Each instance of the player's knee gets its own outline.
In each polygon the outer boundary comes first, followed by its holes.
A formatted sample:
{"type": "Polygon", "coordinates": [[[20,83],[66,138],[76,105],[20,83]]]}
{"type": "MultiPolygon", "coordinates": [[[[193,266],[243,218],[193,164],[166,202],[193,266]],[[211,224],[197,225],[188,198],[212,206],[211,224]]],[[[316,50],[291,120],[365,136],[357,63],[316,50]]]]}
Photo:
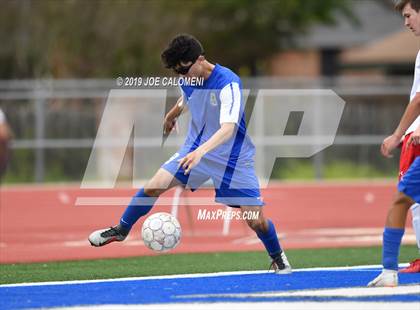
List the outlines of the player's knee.
{"type": "Polygon", "coordinates": [[[144,191],[146,195],[150,196],[151,197],[156,197],[160,196],[163,192],[163,189],[157,188],[151,188],[145,187],[144,191]]]}
{"type": "Polygon", "coordinates": [[[144,191],[146,195],[153,197],[157,197],[159,196],[166,191],[168,186],[167,185],[164,179],[162,182],[162,180],[156,179],[154,178],[148,182],[144,188],[144,191]]]}
{"type": "Polygon", "coordinates": [[[397,197],[394,200],[393,207],[396,208],[403,208],[407,210],[414,204],[414,202],[411,198],[406,195],[402,193],[398,193],[397,197]]]}
{"type": "Polygon", "coordinates": [[[402,193],[398,193],[394,199],[393,203],[388,211],[386,219],[386,227],[397,227],[401,228],[405,226],[406,217],[409,209],[413,203],[411,198],[402,193]]]}
{"type": "Polygon", "coordinates": [[[174,180],[173,176],[169,174],[170,173],[162,170],[164,169],[160,169],[147,183],[144,188],[144,191],[146,195],[153,197],[157,197],[164,193],[166,191],[173,186],[171,182],[174,180]]]}
{"type": "Polygon", "coordinates": [[[263,221],[260,219],[253,220],[255,219],[251,220],[247,220],[247,223],[250,228],[256,232],[266,231],[266,225],[264,225],[264,221],[263,221]]]}

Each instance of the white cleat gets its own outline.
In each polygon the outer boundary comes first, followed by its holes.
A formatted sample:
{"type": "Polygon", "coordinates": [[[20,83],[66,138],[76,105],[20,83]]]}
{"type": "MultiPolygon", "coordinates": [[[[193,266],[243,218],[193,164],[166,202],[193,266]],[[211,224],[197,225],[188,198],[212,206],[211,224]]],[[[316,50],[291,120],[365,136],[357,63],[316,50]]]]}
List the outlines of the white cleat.
{"type": "Polygon", "coordinates": [[[398,286],[398,272],[394,270],[383,269],[383,270],[375,279],[368,283],[367,287],[394,287],[398,286]]]}
{"type": "Polygon", "coordinates": [[[118,224],[117,226],[99,230],[93,232],[88,238],[89,241],[92,246],[98,247],[103,246],[112,242],[117,241],[123,241],[126,237],[128,235],[124,235],[118,228],[118,224]]]}
{"type": "Polygon", "coordinates": [[[274,259],[273,260],[271,264],[270,269],[273,268],[276,274],[288,274],[292,273],[292,269],[290,264],[284,252],[285,251],[282,251],[280,256],[274,259]]]}

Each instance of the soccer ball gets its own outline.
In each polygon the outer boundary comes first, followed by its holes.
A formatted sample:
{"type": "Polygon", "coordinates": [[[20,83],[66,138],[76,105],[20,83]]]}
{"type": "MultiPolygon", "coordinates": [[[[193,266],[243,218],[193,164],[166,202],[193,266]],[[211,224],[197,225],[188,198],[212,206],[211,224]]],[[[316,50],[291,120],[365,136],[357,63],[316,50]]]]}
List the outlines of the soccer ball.
{"type": "Polygon", "coordinates": [[[175,217],[168,213],[161,212],[153,214],[146,219],[143,224],[142,229],[142,238],[146,246],[152,250],[160,252],[168,251],[176,247],[180,241],[181,235],[181,229],[180,225],[178,221],[175,217]]]}

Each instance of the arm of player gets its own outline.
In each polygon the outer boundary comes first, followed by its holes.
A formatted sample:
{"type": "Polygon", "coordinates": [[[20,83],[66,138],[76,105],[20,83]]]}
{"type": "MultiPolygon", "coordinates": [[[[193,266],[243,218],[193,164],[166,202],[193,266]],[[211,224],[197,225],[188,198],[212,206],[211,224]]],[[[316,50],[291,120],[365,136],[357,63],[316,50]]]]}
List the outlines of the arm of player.
{"type": "Polygon", "coordinates": [[[192,168],[198,164],[203,156],[227,141],[231,138],[235,130],[236,125],[239,121],[241,102],[241,92],[239,84],[236,82],[232,82],[225,85],[221,90],[219,95],[220,103],[220,119],[219,117],[220,128],[214,133],[210,139],[201,145],[194,151],[188,154],[183,158],[179,160],[181,165],[184,169],[186,175],[190,172],[192,168]]]}
{"type": "Polygon", "coordinates": [[[8,163],[10,157],[9,146],[10,142],[13,137],[12,131],[11,130],[7,123],[4,115],[2,111],[0,109],[0,177],[1,177],[3,173],[4,173],[8,163]]]}
{"type": "Polygon", "coordinates": [[[412,144],[411,143],[414,145],[420,145],[420,124],[417,128],[412,134],[409,141],[408,140],[408,144],[412,144]]]}
{"type": "Polygon", "coordinates": [[[182,166],[185,171],[185,174],[188,174],[194,166],[198,164],[203,156],[225,142],[229,140],[232,136],[235,130],[235,123],[222,123],[220,129],[216,131],[210,139],[201,145],[195,150],[189,153],[184,157],[179,160],[179,165],[182,166]]]}
{"type": "Polygon", "coordinates": [[[177,101],[177,102],[166,115],[164,119],[164,134],[166,135],[170,133],[173,129],[175,126],[178,117],[182,114],[185,109],[185,105],[183,101],[183,96],[181,96],[177,101]]]}
{"type": "Polygon", "coordinates": [[[408,105],[403,115],[397,128],[392,135],[386,138],[383,142],[381,146],[381,153],[386,157],[392,157],[391,153],[400,143],[402,138],[409,127],[415,120],[420,114],[420,94],[419,91],[416,95],[408,105]]]}

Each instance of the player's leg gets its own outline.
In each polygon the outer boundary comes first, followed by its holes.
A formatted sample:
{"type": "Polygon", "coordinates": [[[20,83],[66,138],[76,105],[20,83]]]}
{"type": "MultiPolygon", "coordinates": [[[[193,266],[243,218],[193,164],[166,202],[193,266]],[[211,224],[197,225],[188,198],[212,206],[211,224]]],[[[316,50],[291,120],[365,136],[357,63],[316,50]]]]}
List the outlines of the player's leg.
{"type": "Polygon", "coordinates": [[[401,240],[403,236],[407,213],[411,205],[414,203],[413,200],[402,192],[398,192],[397,196],[388,212],[385,227],[383,234],[383,249],[382,258],[383,270],[381,274],[368,284],[368,286],[398,286],[398,259],[401,240]]]}
{"type": "MultiPolygon", "coordinates": [[[[417,203],[411,206],[413,228],[415,232],[417,244],[420,253],[420,193],[420,156],[417,156],[414,160],[404,177],[400,182],[399,189],[412,198],[415,202],[417,203]]],[[[405,273],[415,273],[420,272],[420,259],[414,259],[407,268],[400,270],[400,272],[405,273]]]]}
{"type": "Polygon", "coordinates": [[[368,284],[368,286],[398,286],[398,258],[401,241],[404,231],[407,213],[409,208],[416,202],[420,202],[420,146],[406,145],[410,136],[408,134],[403,142],[400,160],[399,174],[401,178],[398,187],[398,193],[391,207],[388,212],[383,237],[383,270],[381,274],[368,284]]]}
{"type": "Polygon", "coordinates": [[[222,203],[231,206],[240,206],[242,213],[251,215],[258,211],[258,215],[256,218],[244,216],[249,227],[255,231],[258,237],[262,242],[273,261],[272,265],[277,273],[291,273],[291,268],[286,256],[280,245],[274,225],[271,220],[265,218],[262,210],[263,202],[261,198],[259,183],[255,173],[254,164],[253,159],[237,161],[234,167],[228,165],[225,169],[213,169],[212,179],[216,187],[216,202],[222,203]],[[224,172],[219,174],[220,170],[224,172]]]}
{"type": "Polygon", "coordinates": [[[174,177],[171,173],[161,167],[157,172],[146,184],[143,188],[139,190],[133,198],[129,206],[127,207],[120,220],[120,225],[123,230],[128,233],[140,217],[148,213],[152,208],[159,196],[169,189],[175,187],[173,186],[182,185],[180,181],[174,177]]]}
{"type": "Polygon", "coordinates": [[[273,265],[277,273],[291,273],[291,267],[288,261],[286,256],[281,247],[278,239],[275,227],[271,220],[265,218],[261,207],[257,206],[241,206],[241,210],[248,225],[252,230],[254,230],[259,239],[261,240],[269,255],[273,261],[272,265],[273,265]],[[254,216],[257,212],[258,216],[254,216]]]}
{"type": "Polygon", "coordinates": [[[97,230],[90,235],[88,239],[93,246],[102,246],[110,243],[114,241],[123,241],[126,237],[133,226],[141,216],[143,216],[149,212],[160,195],[170,188],[182,184],[179,180],[174,177],[171,173],[161,167],[157,172],[147,183],[144,188],[140,189],[133,198],[123,214],[118,225],[105,229],[97,230]]]}
{"type": "MultiPolygon", "coordinates": [[[[419,255],[420,253],[420,204],[418,203],[416,203],[410,208],[412,213],[412,223],[413,229],[415,233],[417,246],[418,247],[419,255]]],[[[419,273],[420,271],[420,270],[418,271],[419,273]]]]}
{"type": "MultiPolygon", "coordinates": [[[[420,204],[416,203],[416,204],[412,205],[410,209],[412,214],[412,224],[414,232],[416,237],[416,241],[419,253],[420,253],[420,204]]],[[[409,266],[400,270],[399,269],[399,273],[420,273],[420,258],[417,258],[410,262],[409,266]]]]}

